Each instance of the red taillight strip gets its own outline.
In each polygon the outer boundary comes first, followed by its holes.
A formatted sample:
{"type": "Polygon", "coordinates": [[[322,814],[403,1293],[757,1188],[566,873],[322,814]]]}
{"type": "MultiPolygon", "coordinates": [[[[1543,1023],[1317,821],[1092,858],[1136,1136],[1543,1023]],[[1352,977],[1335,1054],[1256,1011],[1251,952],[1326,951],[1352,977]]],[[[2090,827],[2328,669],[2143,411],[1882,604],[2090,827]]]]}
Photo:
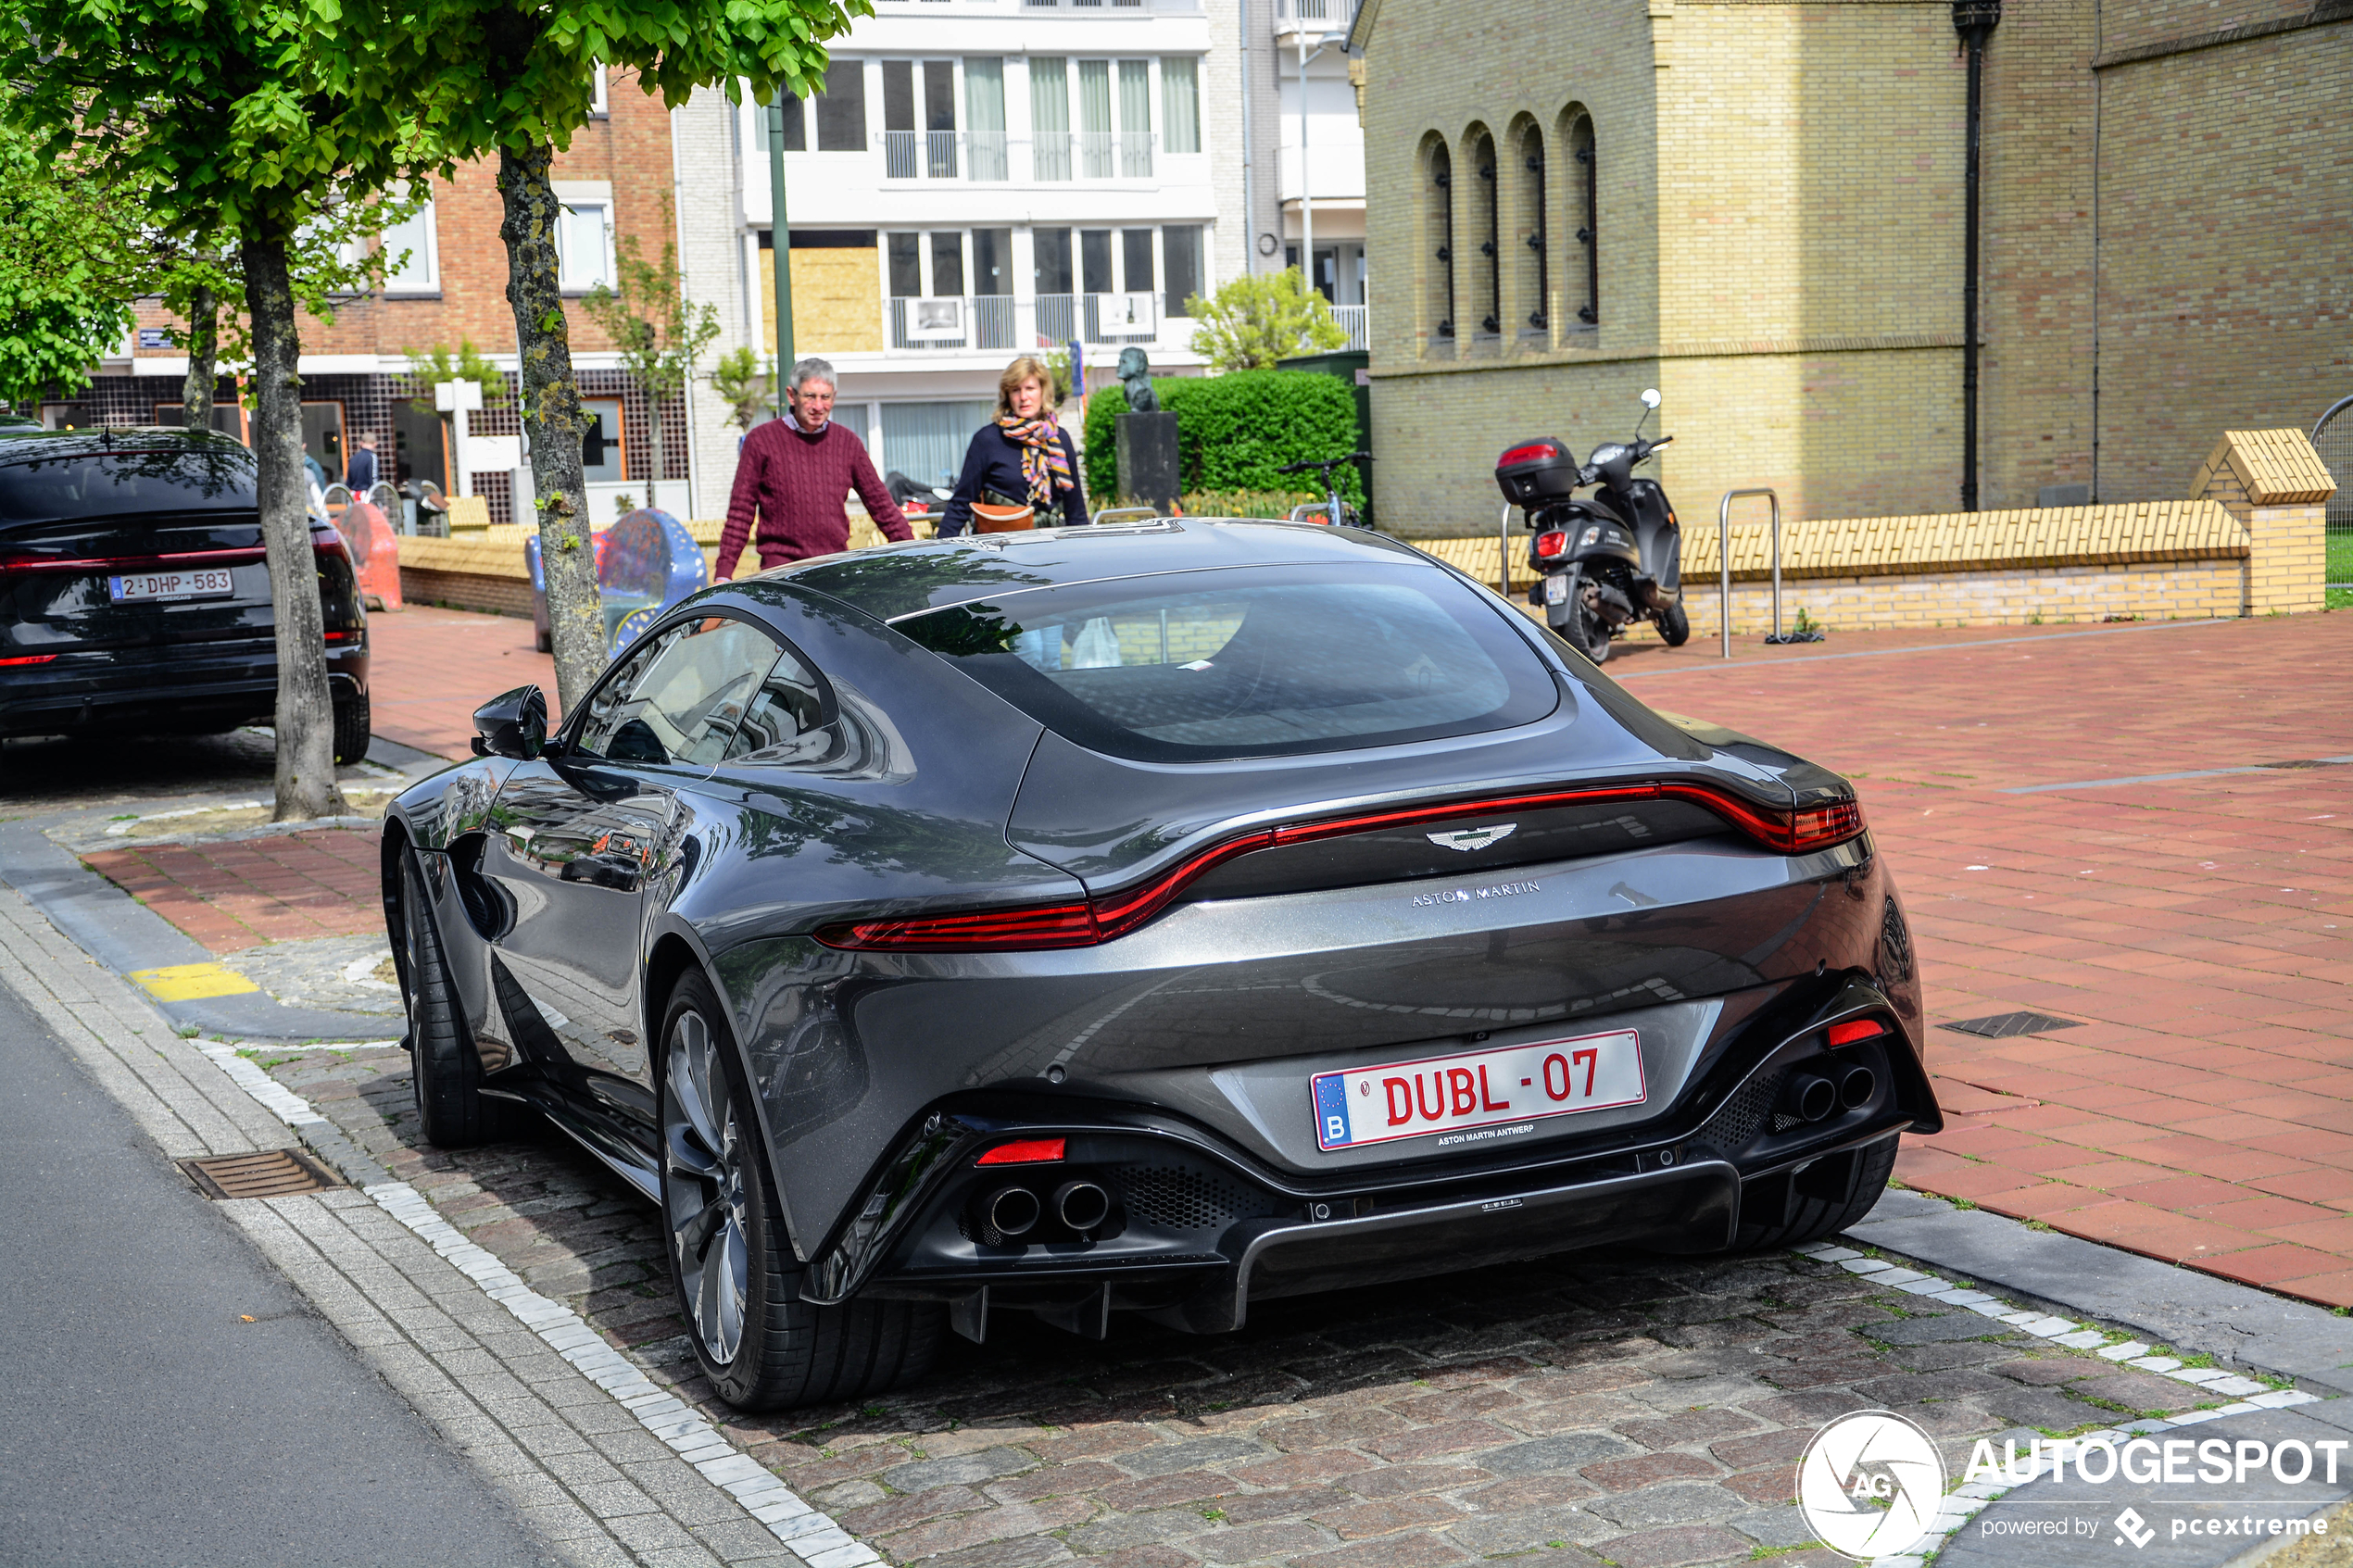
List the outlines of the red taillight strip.
{"type": "Polygon", "coordinates": [[[815,939],[836,948],[950,951],[1026,950],[1092,946],[1126,935],[1158,915],[1185,887],[1218,865],[1248,853],[1414,824],[1567,806],[1666,797],[1687,800],[1709,809],[1758,843],[1785,853],[1809,853],[1852,839],[1865,831],[1859,804],[1850,799],[1791,813],[1757,806],[1703,784],[1670,783],[1607,786],[1428,805],[1252,832],[1205,848],[1137,887],[1101,895],[1085,903],[842,923],[818,928],[815,939]]]}
{"type": "Polygon", "coordinates": [[[41,664],[53,661],[60,656],[55,653],[49,654],[0,658],[0,667],[20,666],[41,664]]]}
{"type": "Polygon", "coordinates": [[[0,573],[82,572],[119,573],[195,566],[244,564],[264,560],[266,553],[262,547],[255,546],[135,557],[65,559],[46,558],[12,558],[0,561],[0,573]]]}

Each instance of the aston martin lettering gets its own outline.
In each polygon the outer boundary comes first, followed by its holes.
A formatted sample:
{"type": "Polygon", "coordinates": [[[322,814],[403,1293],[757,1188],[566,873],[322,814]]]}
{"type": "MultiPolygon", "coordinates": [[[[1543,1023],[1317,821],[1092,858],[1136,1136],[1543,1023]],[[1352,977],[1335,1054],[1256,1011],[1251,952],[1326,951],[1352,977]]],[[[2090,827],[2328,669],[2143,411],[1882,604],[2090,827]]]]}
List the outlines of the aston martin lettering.
{"type": "Polygon", "coordinates": [[[1485,899],[1504,897],[1541,891],[1541,884],[1531,881],[1508,883],[1473,889],[1446,889],[1415,896],[1411,901],[1412,907],[1420,908],[1449,904],[1467,904],[1485,899]]]}
{"type": "Polygon", "coordinates": [[[1309,1081],[1320,1148],[1327,1151],[1438,1134],[1449,1135],[1642,1102],[1648,1095],[1637,1031],[1621,1031],[1318,1074],[1309,1081]]]}
{"type": "Polygon", "coordinates": [[[1516,822],[1459,830],[1430,833],[1425,835],[1433,845],[1464,852],[1470,852],[1484,848],[1511,835],[1516,829],[1516,822]]]}

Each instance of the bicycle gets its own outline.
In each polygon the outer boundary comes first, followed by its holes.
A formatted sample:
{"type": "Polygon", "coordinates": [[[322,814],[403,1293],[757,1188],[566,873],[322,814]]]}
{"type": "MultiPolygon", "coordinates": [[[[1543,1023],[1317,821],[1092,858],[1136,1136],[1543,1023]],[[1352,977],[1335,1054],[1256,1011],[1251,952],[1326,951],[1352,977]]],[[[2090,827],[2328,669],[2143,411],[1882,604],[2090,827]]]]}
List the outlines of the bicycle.
{"type": "Polygon", "coordinates": [[[1343,457],[1322,460],[1306,460],[1284,466],[1276,471],[1285,474],[1310,471],[1317,472],[1327,499],[1322,503],[1308,503],[1292,508],[1288,520],[1353,527],[1361,526],[1356,509],[1341,499],[1333,482],[1333,470],[1346,463],[1368,465],[1374,460],[1372,453],[1361,450],[1343,457]]]}

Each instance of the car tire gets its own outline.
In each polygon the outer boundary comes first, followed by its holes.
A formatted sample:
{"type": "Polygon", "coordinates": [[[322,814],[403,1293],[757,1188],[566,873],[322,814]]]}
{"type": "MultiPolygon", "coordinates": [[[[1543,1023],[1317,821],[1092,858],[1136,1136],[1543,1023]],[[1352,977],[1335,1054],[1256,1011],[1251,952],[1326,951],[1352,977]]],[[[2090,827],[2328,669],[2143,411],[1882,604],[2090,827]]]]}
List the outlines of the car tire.
{"type": "Polygon", "coordinates": [[[739,1411],[761,1411],[857,1399],[922,1375],[937,1358],[945,1330],[945,1307],[936,1302],[855,1300],[822,1307],[799,1299],[803,1268],[793,1257],[764,1144],[724,1008],[705,977],[691,971],[679,981],[665,1009],[659,1088],[663,1223],[673,1290],[702,1372],[721,1399],[739,1411]]]}
{"type": "Polygon", "coordinates": [[[1780,1249],[1821,1240],[1860,1222],[1879,1202],[1890,1181],[1900,1140],[1892,1136],[1856,1152],[1854,1173],[1846,1194],[1839,1198],[1818,1198],[1797,1193],[1793,1198],[1786,1221],[1778,1224],[1741,1224],[1733,1250],[1743,1251],[1780,1249]]]}
{"type": "Polygon", "coordinates": [[[1687,611],[1678,603],[1662,608],[1657,613],[1656,621],[1663,641],[1670,647],[1680,647],[1689,641],[1691,631],[1687,611]]]}
{"type": "Polygon", "coordinates": [[[362,693],[347,700],[334,703],[333,709],[333,761],[338,767],[354,766],[366,757],[371,740],[371,709],[369,696],[362,693]]]}
{"type": "Polygon", "coordinates": [[[400,854],[402,972],[409,1027],[413,1095],[423,1137],[437,1148],[464,1148],[510,1137],[520,1129],[524,1112],[512,1103],[485,1097],[481,1093],[482,1067],[462,1022],[424,887],[422,869],[414,847],[404,847],[400,854]]]}

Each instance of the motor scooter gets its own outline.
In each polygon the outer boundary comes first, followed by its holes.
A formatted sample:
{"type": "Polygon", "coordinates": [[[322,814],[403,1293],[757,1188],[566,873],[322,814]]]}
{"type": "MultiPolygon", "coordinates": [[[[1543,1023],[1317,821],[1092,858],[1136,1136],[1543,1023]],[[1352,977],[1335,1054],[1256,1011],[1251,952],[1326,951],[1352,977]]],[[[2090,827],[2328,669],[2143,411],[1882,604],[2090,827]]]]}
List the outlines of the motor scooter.
{"type": "Polygon", "coordinates": [[[1526,524],[1533,532],[1528,560],[1539,577],[1529,602],[1543,606],[1551,628],[1597,664],[1607,659],[1612,639],[1638,621],[1652,621],[1669,647],[1686,643],[1691,628],[1680,595],[1680,526],[1662,487],[1654,479],[1634,476],[1632,470],[1674,439],[1670,434],[1646,441],[1639,432],[1662,397],[1655,388],[1641,394],[1644,409],[1629,442],[1599,445],[1580,467],[1566,444],[1554,437],[1518,442],[1500,457],[1494,472],[1506,500],[1522,507],[1526,524]],[[1598,485],[1594,495],[1579,499],[1576,490],[1598,485]]]}

